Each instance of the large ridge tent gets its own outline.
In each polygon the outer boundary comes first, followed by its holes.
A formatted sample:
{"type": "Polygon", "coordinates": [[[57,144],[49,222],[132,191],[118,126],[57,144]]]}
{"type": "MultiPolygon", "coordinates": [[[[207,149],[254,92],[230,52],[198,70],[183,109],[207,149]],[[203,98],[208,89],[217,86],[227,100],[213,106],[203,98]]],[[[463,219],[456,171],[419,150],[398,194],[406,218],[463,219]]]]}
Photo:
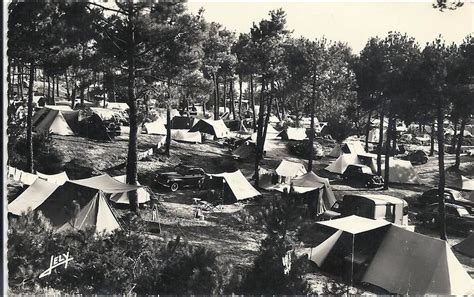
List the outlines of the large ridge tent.
{"type": "MultiPolygon", "coordinates": [[[[123,192],[125,193],[117,193],[113,194],[110,198],[111,201],[118,204],[129,204],[129,201],[127,192],[123,192]]],[[[147,191],[147,190],[143,188],[139,188],[137,191],[137,202],[140,204],[146,203],[146,202],[150,201],[150,195],[147,191]]],[[[120,175],[122,176],[118,176],[112,177],[116,180],[122,183],[126,183],[126,175],[120,175]]],[[[137,181],[137,185],[139,186],[140,185],[137,181]]]]}
{"type": "Polygon", "coordinates": [[[282,160],[278,167],[277,167],[275,171],[279,177],[279,182],[283,183],[287,183],[289,184],[293,178],[303,175],[307,173],[307,171],[305,167],[302,163],[297,162],[293,162],[285,160],[282,160]]]}
{"type": "Polygon", "coordinates": [[[149,122],[144,124],[144,128],[146,129],[142,130],[148,134],[163,135],[167,135],[166,122],[164,119],[158,119],[153,122],[149,122]]]}
{"type": "Polygon", "coordinates": [[[225,121],[226,126],[228,127],[229,131],[236,132],[234,131],[241,132],[246,132],[248,131],[244,124],[242,120],[227,120],[229,121],[225,121]]]}
{"type": "Polygon", "coordinates": [[[28,212],[28,209],[34,210],[46,200],[60,185],[43,180],[39,178],[21,194],[14,200],[8,205],[8,212],[14,215],[19,216],[24,212],[28,212]]]}
{"type": "Polygon", "coordinates": [[[96,232],[106,231],[110,231],[118,226],[116,219],[110,208],[105,198],[104,194],[124,193],[130,191],[139,189],[139,186],[125,184],[118,181],[107,175],[102,175],[84,179],[69,181],[59,187],[36,208],[36,211],[41,211],[45,217],[49,219],[53,227],[62,230],[73,228],[83,229],[91,227],[95,228],[96,232]]]}
{"type": "Polygon", "coordinates": [[[472,293],[473,281],[456,258],[446,241],[433,238],[395,226],[391,225],[361,281],[372,284],[382,288],[391,293],[409,295],[442,294],[447,295],[472,293]]]}
{"type": "MultiPolygon", "coordinates": [[[[235,158],[244,159],[249,158],[253,158],[255,157],[256,149],[256,142],[255,142],[251,140],[247,140],[232,152],[233,157],[235,158]]],[[[265,141],[264,146],[264,154],[265,156],[266,152],[271,151],[274,147],[272,144],[267,141],[265,141]]]]}
{"type": "MultiPolygon", "coordinates": [[[[421,184],[421,181],[413,166],[410,161],[395,159],[390,157],[389,162],[389,183],[412,184],[421,184]]],[[[382,163],[382,176],[384,176],[385,169],[385,165],[386,164],[382,163]]]]}
{"type": "Polygon", "coordinates": [[[90,109],[99,116],[102,120],[106,120],[121,119],[123,118],[123,116],[119,110],[113,109],[104,108],[96,107],[91,107],[90,109]]]}
{"type": "Polygon", "coordinates": [[[454,249],[460,253],[472,258],[474,258],[474,233],[471,233],[468,237],[454,246],[453,247],[454,249]]]}
{"type": "Polygon", "coordinates": [[[297,128],[289,127],[284,130],[280,132],[277,136],[284,140],[303,140],[307,137],[305,128],[297,128]]]}
{"type": "Polygon", "coordinates": [[[36,113],[32,119],[33,132],[43,133],[50,132],[57,135],[67,136],[74,135],[73,127],[77,125],[79,111],[70,111],[53,109],[44,107],[36,113]]]}
{"type": "Polygon", "coordinates": [[[189,132],[186,130],[176,130],[172,135],[172,139],[179,142],[192,143],[201,143],[202,141],[202,137],[200,132],[189,132]]]}
{"type": "Polygon", "coordinates": [[[191,132],[199,132],[208,134],[212,135],[216,138],[224,138],[228,136],[230,131],[229,130],[223,121],[224,120],[215,120],[201,119],[188,131],[191,132]]]}
{"type": "Polygon", "coordinates": [[[248,181],[244,176],[240,170],[230,173],[225,172],[218,174],[207,174],[212,178],[222,178],[223,182],[225,182],[224,189],[224,201],[233,203],[239,201],[255,197],[261,195],[248,181]]]}

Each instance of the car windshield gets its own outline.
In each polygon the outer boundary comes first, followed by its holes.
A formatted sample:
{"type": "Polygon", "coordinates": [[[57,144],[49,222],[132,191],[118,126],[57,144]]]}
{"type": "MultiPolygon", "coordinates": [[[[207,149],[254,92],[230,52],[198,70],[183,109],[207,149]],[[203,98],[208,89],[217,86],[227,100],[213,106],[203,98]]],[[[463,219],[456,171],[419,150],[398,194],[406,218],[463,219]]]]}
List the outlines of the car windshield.
{"type": "Polygon", "coordinates": [[[469,212],[464,208],[458,208],[457,210],[459,214],[461,217],[465,216],[469,216],[469,212]]]}

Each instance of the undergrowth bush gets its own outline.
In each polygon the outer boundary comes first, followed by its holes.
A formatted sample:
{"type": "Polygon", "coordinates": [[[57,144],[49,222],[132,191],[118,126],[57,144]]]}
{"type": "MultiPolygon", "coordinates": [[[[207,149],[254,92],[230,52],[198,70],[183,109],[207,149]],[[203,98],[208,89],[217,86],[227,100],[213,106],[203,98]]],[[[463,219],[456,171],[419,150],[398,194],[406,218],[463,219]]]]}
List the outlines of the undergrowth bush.
{"type": "Polygon", "coordinates": [[[58,290],[64,293],[101,294],[223,294],[231,278],[231,266],[221,262],[216,253],[205,248],[191,246],[177,238],[166,243],[151,238],[143,233],[143,227],[132,221],[129,228],[108,234],[98,234],[91,230],[84,231],[54,232],[47,220],[39,213],[31,212],[20,218],[12,220],[9,229],[8,253],[9,285],[12,293],[39,293],[48,290],[58,290]],[[49,267],[50,257],[68,252],[73,259],[65,269],[63,265],[55,269],[49,276],[39,279],[39,275],[49,267]]]}

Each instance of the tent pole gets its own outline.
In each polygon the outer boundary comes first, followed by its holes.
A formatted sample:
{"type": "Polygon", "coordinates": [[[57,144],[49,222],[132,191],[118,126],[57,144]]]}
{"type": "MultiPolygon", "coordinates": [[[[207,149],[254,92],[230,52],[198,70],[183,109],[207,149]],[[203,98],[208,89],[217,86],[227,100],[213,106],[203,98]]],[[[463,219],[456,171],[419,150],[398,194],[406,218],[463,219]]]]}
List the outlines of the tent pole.
{"type": "Polygon", "coordinates": [[[353,286],[353,276],[354,260],[354,240],[355,236],[353,233],[352,247],[351,264],[351,289],[353,286]]]}

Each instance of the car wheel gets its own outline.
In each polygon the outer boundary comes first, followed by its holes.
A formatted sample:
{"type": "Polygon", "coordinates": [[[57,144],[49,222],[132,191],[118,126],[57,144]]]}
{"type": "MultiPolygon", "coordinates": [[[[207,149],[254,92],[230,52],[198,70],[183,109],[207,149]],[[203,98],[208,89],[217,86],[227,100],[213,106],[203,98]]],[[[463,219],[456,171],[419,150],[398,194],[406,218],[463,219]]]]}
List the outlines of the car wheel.
{"type": "Polygon", "coordinates": [[[173,183],[170,188],[172,192],[173,192],[177,191],[179,187],[178,183],[173,183]]]}

